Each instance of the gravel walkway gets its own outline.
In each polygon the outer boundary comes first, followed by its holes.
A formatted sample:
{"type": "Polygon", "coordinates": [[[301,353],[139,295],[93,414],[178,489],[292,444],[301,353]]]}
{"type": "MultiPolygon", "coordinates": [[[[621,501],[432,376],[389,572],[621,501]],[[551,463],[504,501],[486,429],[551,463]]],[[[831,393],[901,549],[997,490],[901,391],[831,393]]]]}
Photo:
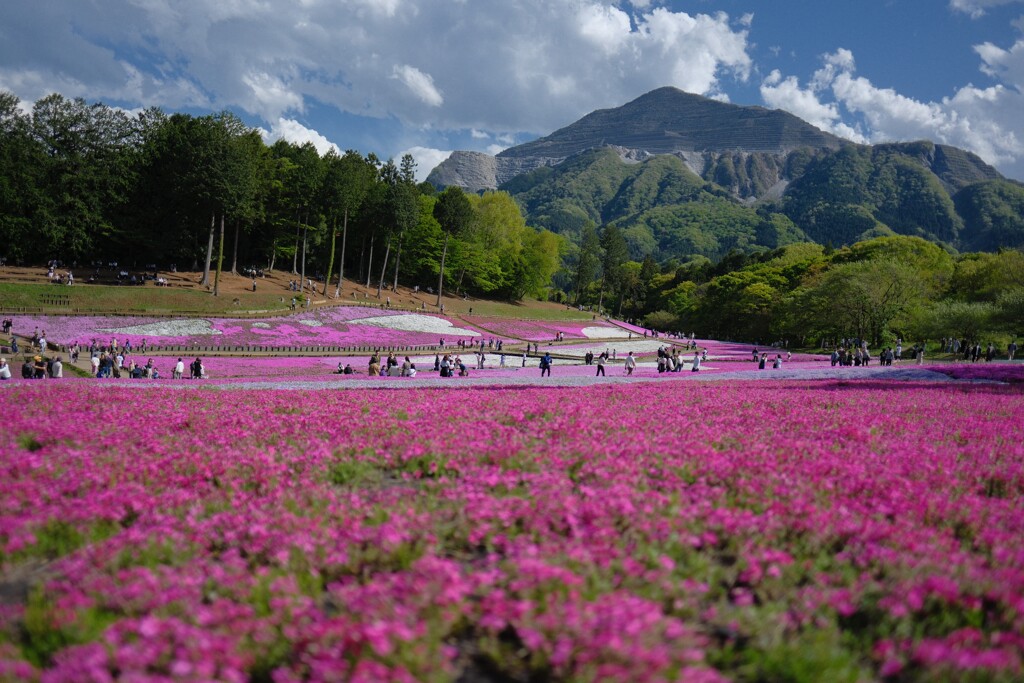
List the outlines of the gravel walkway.
{"type": "MultiPolygon", "coordinates": [[[[531,368],[513,376],[504,373],[500,376],[487,377],[488,370],[476,371],[469,377],[441,378],[433,372],[420,373],[416,378],[347,378],[335,376],[328,380],[268,380],[197,383],[189,382],[159,382],[164,386],[184,388],[199,386],[222,390],[243,389],[299,389],[303,390],[334,389],[338,390],[378,388],[385,389],[411,389],[429,387],[455,388],[460,387],[568,387],[685,381],[731,381],[825,380],[830,379],[854,380],[879,379],[890,381],[977,382],[977,380],[958,380],[934,371],[909,367],[832,368],[832,367],[767,370],[748,370],[727,372],[703,373],[682,372],[663,375],[624,377],[619,369],[605,377],[575,374],[559,375],[557,365],[551,377],[539,377],[539,370],[531,368]]],[[[131,386],[154,386],[153,381],[127,383],[131,386]]]]}

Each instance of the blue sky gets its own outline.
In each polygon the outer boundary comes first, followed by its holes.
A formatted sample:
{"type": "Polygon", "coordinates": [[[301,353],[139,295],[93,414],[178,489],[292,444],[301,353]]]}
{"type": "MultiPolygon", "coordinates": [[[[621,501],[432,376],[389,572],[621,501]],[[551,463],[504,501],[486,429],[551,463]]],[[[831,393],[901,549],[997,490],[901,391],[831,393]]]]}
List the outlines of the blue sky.
{"type": "Polygon", "coordinates": [[[263,131],[268,142],[280,137],[391,157],[413,152],[421,179],[453,149],[495,152],[553,131],[596,109],[618,106],[664,84],[739,104],[785,109],[826,130],[859,142],[929,139],[970,149],[1011,177],[1024,181],[1024,0],[620,0],[48,0],[44,2],[4,1],[4,20],[0,26],[0,88],[18,94],[26,107],[53,91],[134,110],[150,106],[196,114],[229,109],[263,131]]]}

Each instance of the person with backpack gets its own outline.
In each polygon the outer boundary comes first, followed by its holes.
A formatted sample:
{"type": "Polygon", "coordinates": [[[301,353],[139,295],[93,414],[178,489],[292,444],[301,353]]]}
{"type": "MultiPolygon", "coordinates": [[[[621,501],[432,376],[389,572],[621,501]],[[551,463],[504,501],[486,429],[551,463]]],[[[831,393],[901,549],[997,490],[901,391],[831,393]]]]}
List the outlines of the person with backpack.
{"type": "Polygon", "coordinates": [[[546,352],[540,361],[541,377],[548,376],[550,377],[551,373],[551,369],[552,359],[550,353],[546,352]]]}

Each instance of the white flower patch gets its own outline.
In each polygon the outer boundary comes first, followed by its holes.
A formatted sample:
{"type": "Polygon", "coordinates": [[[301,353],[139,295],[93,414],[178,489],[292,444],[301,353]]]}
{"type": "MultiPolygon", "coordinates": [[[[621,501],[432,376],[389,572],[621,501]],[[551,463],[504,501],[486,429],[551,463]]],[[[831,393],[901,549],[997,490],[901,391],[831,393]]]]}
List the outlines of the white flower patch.
{"type": "Polygon", "coordinates": [[[307,319],[297,321],[301,324],[310,327],[322,327],[323,323],[317,320],[307,319]]]}
{"type": "Polygon", "coordinates": [[[214,328],[209,320],[201,319],[181,319],[163,321],[120,328],[110,328],[97,330],[101,332],[107,332],[122,335],[168,337],[181,337],[222,335],[221,331],[214,328]]]}
{"type": "Polygon", "coordinates": [[[587,351],[592,351],[595,355],[607,350],[610,354],[614,349],[617,359],[622,359],[631,351],[635,354],[654,352],[664,344],[654,340],[641,340],[618,342],[611,342],[607,344],[592,346],[552,347],[551,350],[556,353],[576,357],[584,357],[587,351]]]}
{"type": "Polygon", "coordinates": [[[584,328],[581,332],[584,337],[592,339],[629,339],[631,332],[617,327],[593,326],[584,328]]]}
{"type": "Polygon", "coordinates": [[[357,325],[368,325],[404,331],[430,333],[445,335],[479,337],[480,333],[470,330],[455,327],[451,321],[437,317],[419,314],[406,314],[400,315],[380,316],[353,320],[348,324],[357,325]]]}
{"type": "Polygon", "coordinates": [[[270,324],[262,322],[255,322],[250,326],[254,328],[265,329],[271,329],[272,326],[270,324]]]}

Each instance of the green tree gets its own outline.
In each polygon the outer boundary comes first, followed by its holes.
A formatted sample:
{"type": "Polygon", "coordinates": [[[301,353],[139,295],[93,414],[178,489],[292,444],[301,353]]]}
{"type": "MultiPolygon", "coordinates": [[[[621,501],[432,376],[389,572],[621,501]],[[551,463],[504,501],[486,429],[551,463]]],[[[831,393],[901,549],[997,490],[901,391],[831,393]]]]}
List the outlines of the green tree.
{"type": "Polygon", "coordinates": [[[136,127],[127,114],[100,104],[89,105],[82,99],[68,100],[57,93],[36,101],[32,111],[31,132],[43,149],[42,165],[37,180],[40,184],[38,213],[34,218],[36,239],[52,248],[58,248],[65,259],[85,257],[101,244],[106,244],[117,235],[113,219],[121,213],[134,182],[137,148],[136,127]]]}
{"type": "Polygon", "coordinates": [[[436,305],[440,308],[442,296],[445,264],[450,237],[459,235],[465,228],[472,218],[472,208],[469,201],[461,189],[456,186],[450,186],[440,193],[433,209],[433,216],[440,225],[444,235],[444,239],[440,262],[437,301],[436,305]]]}
{"type": "Polygon", "coordinates": [[[41,246],[48,250],[50,244],[39,239],[32,223],[42,214],[44,203],[42,191],[44,184],[41,176],[47,161],[42,145],[32,136],[31,118],[21,112],[19,99],[11,93],[0,91],[0,239],[4,245],[4,255],[13,262],[25,259],[39,259],[46,256],[41,246]]]}
{"type": "Polygon", "coordinates": [[[628,257],[628,247],[619,229],[613,225],[608,225],[601,230],[600,240],[603,251],[602,258],[602,280],[598,306],[600,311],[603,305],[603,297],[605,290],[609,289],[612,293],[618,292],[622,274],[621,270],[628,257]]]}
{"type": "Polygon", "coordinates": [[[394,226],[394,233],[397,237],[398,241],[392,290],[397,292],[403,237],[418,223],[419,211],[418,188],[415,182],[415,172],[416,164],[413,157],[409,154],[404,154],[400,162],[400,170],[397,182],[389,187],[389,205],[394,226]]]}
{"type": "Polygon", "coordinates": [[[578,305],[586,288],[594,279],[601,265],[601,242],[595,225],[588,221],[583,228],[581,234],[574,281],[575,285],[575,303],[578,305]]]}
{"type": "Polygon", "coordinates": [[[340,297],[343,283],[349,217],[359,210],[365,199],[376,174],[376,169],[371,162],[353,150],[347,150],[343,156],[332,150],[324,156],[325,174],[322,188],[324,209],[330,224],[330,248],[323,293],[326,297],[335,259],[337,228],[339,216],[342,224],[338,279],[334,297],[340,297]]]}
{"type": "Polygon", "coordinates": [[[915,270],[897,261],[883,259],[840,264],[834,266],[824,273],[819,282],[805,290],[794,302],[811,314],[803,319],[819,333],[834,337],[856,336],[877,345],[895,327],[906,322],[919,307],[927,302],[927,285],[915,270]]]}
{"type": "Polygon", "coordinates": [[[994,304],[982,302],[967,302],[951,300],[937,301],[921,311],[916,320],[916,331],[921,338],[929,338],[954,337],[974,342],[980,341],[983,334],[991,331],[996,318],[997,309],[994,304]]]}

